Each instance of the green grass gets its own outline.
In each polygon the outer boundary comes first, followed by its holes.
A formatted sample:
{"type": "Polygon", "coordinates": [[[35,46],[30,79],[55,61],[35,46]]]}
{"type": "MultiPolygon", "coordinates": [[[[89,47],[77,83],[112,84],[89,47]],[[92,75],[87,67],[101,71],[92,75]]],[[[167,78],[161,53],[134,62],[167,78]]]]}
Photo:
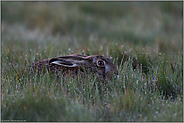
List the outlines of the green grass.
{"type": "Polygon", "coordinates": [[[172,121],[179,122],[183,122],[183,47],[182,36],[183,32],[182,23],[183,25],[182,6],[183,2],[1,2],[2,6],[2,30],[1,73],[1,121],[84,121],[163,121],[167,122],[172,121]],[[74,53],[85,54],[87,55],[98,54],[106,56],[112,59],[113,63],[118,67],[120,78],[101,84],[101,80],[96,80],[92,75],[85,78],[80,77],[76,78],[69,77],[65,80],[61,79],[57,80],[48,74],[38,76],[34,74],[26,69],[34,62],[43,59],[71,54],[74,53]]]}

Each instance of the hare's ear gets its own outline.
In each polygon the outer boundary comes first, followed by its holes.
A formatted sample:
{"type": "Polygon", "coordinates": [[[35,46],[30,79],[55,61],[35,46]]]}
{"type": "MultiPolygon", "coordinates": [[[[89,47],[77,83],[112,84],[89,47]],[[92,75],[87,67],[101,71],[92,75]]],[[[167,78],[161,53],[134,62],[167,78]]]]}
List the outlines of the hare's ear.
{"type": "Polygon", "coordinates": [[[68,61],[63,60],[63,59],[54,58],[50,60],[49,63],[51,65],[56,65],[66,67],[75,67],[79,65],[75,64],[74,64],[68,61]]]}
{"type": "Polygon", "coordinates": [[[90,56],[85,56],[87,57],[83,57],[83,59],[91,62],[95,59],[94,58],[90,56]]]}

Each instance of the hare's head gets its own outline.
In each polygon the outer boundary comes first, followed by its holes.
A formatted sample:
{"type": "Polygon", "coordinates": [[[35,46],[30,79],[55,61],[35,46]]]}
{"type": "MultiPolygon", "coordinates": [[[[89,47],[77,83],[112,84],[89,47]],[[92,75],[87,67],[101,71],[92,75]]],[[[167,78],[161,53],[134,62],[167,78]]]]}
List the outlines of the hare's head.
{"type": "Polygon", "coordinates": [[[89,56],[83,55],[74,54],[74,55],[63,56],[51,59],[50,58],[49,65],[54,66],[59,66],[63,68],[64,67],[65,69],[70,68],[78,69],[79,67],[82,71],[86,71],[88,73],[95,72],[99,75],[105,79],[110,79],[115,75],[117,78],[119,73],[117,68],[116,67],[109,58],[101,56],[102,55],[93,55],[89,56]]]}

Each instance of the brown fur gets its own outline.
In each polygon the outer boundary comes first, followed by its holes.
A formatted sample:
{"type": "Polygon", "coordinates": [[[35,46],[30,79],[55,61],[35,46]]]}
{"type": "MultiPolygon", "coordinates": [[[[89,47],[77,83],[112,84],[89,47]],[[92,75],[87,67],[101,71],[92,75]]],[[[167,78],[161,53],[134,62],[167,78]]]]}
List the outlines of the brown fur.
{"type": "Polygon", "coordinates": [[[64,76],[68,75],[72,75],[75,76],[80,73],[81,74],[88,73],[86,74],[95,73],[104,79],[107,79],[112,78],[113,75],[118,75],[118,71],[116,67],[109,58],[101,56],[102,55],[92,55],[90,56],[76,54],[64,56],[48,59],[47,59],[36,62],[32,64],[32,68],[40,74],[41,72],[45,73],[47,69],[49,73],[60,73],[64,76]]]}

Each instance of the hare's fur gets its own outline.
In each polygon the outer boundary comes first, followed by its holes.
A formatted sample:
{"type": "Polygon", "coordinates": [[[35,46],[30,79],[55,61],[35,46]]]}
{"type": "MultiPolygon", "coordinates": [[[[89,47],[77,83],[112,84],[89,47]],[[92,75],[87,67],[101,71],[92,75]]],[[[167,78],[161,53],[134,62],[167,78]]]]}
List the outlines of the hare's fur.
{"type": "Polygon", "coordinates": [[[90,74],[91,73],[95,73],[104,79],[111,78],[112,78],[113,75],[118,75],[118,70],[116,67],[109,58],[99,55],[92,55],[90,56],[75,54],[71,55],[70,55],[53,58],[43,60],[36,62],[32,64],[32,68],[36,71],[40,73],[45,73],[47,69],[49,72],[50,73],[60,73],[64,76],[67,74],[74,75],[74,76],[79,73],[83,74],[84,73],[90,74]]]}

